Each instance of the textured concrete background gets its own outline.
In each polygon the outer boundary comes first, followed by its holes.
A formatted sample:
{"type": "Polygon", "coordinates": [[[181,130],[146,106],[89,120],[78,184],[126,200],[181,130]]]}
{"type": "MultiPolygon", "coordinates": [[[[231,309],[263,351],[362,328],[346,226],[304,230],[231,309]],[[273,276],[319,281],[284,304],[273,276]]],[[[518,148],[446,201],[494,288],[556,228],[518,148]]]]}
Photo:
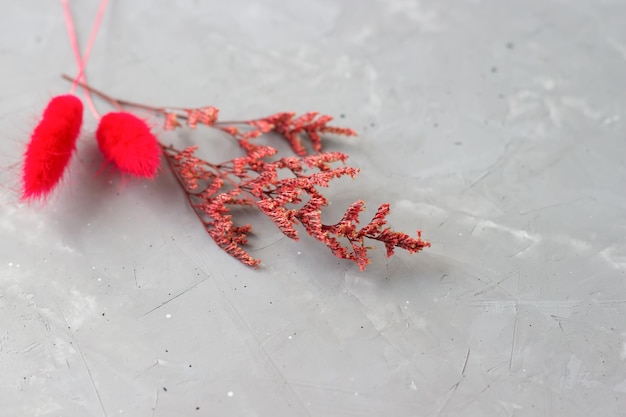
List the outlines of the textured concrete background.
{"type": "MultiPolygon", "coordinates": [[[[44,207],[16,204],[20,158],[29,134],[50,96],[69,91],[59,74],[76,72],[58,1],[3,1],[0,17],[0,157],[2,185],[0,194],[0,414],[8,416],[464,416],[626,416],[626,168],[625,164],[626,4],[623,0],[517,0],[174,1],[112,0],[86,71],[92,84],[116,96],[147,103],[189,106],[218,105],[225,119],[250,118],[286,110],[319,110],[360,131],[359,139],[327,141],[327,149],[346,151],[362,173],[356,181],[338,183],[326,192],[333,202],[330,219],[358,197],[369,202],[369,215],[382,201],[392,203],[391,225],[406,232],[421,228],[434,247],[413,257],[403,252],[386,261],[380,249],[366,272],[336,258],[311,238],[295,244],[258,217],[252,253],[265,261],[260,271],[249,270],[219,250],[202,230],[171,176],[164,173],[155,182],[126,181],[111,173],[96,175],[101,163],[92,133],[97,120],[87,115],[78,153],[62,186],[44,207]]],[[[213,131],[200,130],[182,139],[201,142],[215,162],[232,157],[234,148],[213,131]]],[[[98,2],[71,1],[81,42],[86,42],[98,2]]],[[[167,143],[182,138],[164,134],[167,143]]]]}

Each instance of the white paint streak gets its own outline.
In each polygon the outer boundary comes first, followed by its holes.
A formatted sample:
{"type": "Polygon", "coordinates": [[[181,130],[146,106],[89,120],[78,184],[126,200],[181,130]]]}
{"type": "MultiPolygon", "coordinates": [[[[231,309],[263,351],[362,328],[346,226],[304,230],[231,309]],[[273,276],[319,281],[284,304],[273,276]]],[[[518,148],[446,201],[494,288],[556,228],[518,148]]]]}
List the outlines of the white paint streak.
{"type": "Polygon", "coordinates": [[[492,310],[496,313],[500,313],[504,311],[516,311],[521,306],[532,306],[545,315],[556,315],[560,317],[569,317],[573,312],[574,308],[580,304],[581,300],[485,300],[483,301],[476,301],[471,304],[477,307],[482,307],[486,310],[492,310]]]}
{"type": "Polygon", "coordinates": [[[409,20],[416,23],[422,32],[439,32],[445,29],[444,23],[438,10],[425,8],[420,1],[410,0],[399,0],[391,1],[385,0],[383,2],[385,6],[390,12],[391,14],[400,15],[409,20]]]}
{"type": "Polygon", "coordinates": [[[617,269],[626,270],[626,252],[625,248],[616,248],[615,245],[612,245],[607,247],[603,250],[598,253],[601,259],[602,259],[617,269]]]}
{"type": "Polygon", "coordinates": [[[515,229],[510,227],[499,224],[489,220],[483,220],[479,225],[479,227],[492,229],[504,232],[509,234],[521,240],[530,241],[536,243],[541,241],[542,237],[538,234],[531,234],[524,230],[519,229],[515,229]]]}

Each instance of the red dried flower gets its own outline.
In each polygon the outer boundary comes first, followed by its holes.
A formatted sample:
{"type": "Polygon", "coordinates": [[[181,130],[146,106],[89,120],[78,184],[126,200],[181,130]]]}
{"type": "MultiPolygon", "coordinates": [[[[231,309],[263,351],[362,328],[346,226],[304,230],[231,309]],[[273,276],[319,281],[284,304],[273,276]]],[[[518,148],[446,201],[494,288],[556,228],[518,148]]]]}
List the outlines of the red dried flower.
{"type": "Polygon", "coordinates": [[[335,256],[354,261],[363,271],[370,262],[365,244],[365,239],[377,240],[385,244],[387,256],[391,256],[397,246],[415,254],[431,244],[421,239],[421,232],[417,231],[417,238],[384,227],[390,204],[382,204],[372,220],[362,228],[357,228],[360,213],[364,208],[364,202],[359,200],[349,207],[340,221],[333,225],[322,224],[321,209],[329,203],[316,187],[327,187],[331,180],[345,176],[355,177],[359,170],[351,167],[331,167],[333,163],[346,161],[347,155],[338,152],[323,153],[301,157],[285,157],[272,162],[266,159],[275,154],[276,149],[241,141],[246,147],[247,155],[216,166],[193,155],[197,147],[191,147],[180,151],[171,146],[163,147],[165,158],[184,190],[189,202],[208,233],[220,247],[246,265],[257,267],[261,263],[242,248],[247,242],[246,236],[251,230],[250,225],[235,227],[229,206],[238,205],[254,205],[272,220],[277,227],[289,238],[298,240],[298,232],[294,226],[300,223],[308,234],[328,246],[335,256]],[[281,179],[278,170],[290,172],[293,176],[281,179]],[[317,172],[305,172],[306,168],[317,172]],[[307,202],[298,208],[303,201],[307,202]]]}
{"type": "Polygon", "coordinates": [[[22,201],[44,198],[51,192],[60,180],[67,166],[76,147],[76,143],[82,122],[83,112],[83,104],[75,95],[63,95],[52,98],[43,113],[41,121],[34,130],[26,150],[22,178],[23,182],[22,201]]]}
{"type": "Polygon", "coordinates": [[[107,160],[111,162],[124,173],[128,173],[139,177],[154,178],[160,163],[160,147],[156,138],[151,132],[146,122],[128,112],[112,112],[104,116],[100,122],[96,134],[99,147],[107,160]]]}
{"type": "Polygon", "coordinates": [[[431,245],[422,239],[419,229],[415,238],[385,226],[390,204],[382,204],[372,219],[363,227],[359,227],[359,216],[366,204],[360,200],[352,204],[336,224],[322,223],[322,209],[330,204],[318,188],[327,187],[332,180],[347,176],[354,178],[360,170],[347,166],[335,166],[345,162],[348,156],[340,152],[321,152],[323,134],[356,135],[352,129],[328,126],[332,118],[312,111],[296,118],[294,113],[286,112],[255,120],[226,122],[218,120],[218,108],[206,107],[197,109],[175,108],[170,110],[114,99],[96,90],[90,89],[114,105],[150,110],[165,118],[164,130],[172,130],[183,126],[182,120],[192,129],[199,124],[220,129],[237,141],[246,155],[216,164],[201,159],[195,155],[197,145],[181,150],[158,143],[145,124],[128,113],[115,113],[104,117],[98,130],[98,140],[105,155],[114,153],[118,159],[143,156],[137,143],[156,143],[183,190],[187,200],[206,231],[223,250],[246,265],[258,267],[260,262],[244,250],[251,227],[248,223],[242,226],[235,225],[231,208],[239,206],[256,207],[271,220],[289,238],[298,240],[298,223],[311,236],[326,245],[336,257],[354,261],[362,271],[369,263],[368,250],[373,249],[365,245],[365,239],[376,240],[385,245],[387,257],[393,255],[396,247],[412,253],[418,252],[431,245]],[[277,149],[253,143],[255,138],[272,131],[287,141],[297,156],[276,158],[277,149]],[[126,140],[121,148],[111,152],[117,144],[104,141],[100,138],[109,135],[119,141],[121,137],[134,129],[122,126],[126,119],[135,123],[139,122],[150,139],[126,140]],[[309,146],[302,142],[308,138],[309,146]],[[309,154],[308,147],[316,153],[309,154]]]}
{"type": "Polygon", "coordinates": [[[355,136],[356,132],[352,129],[327,126],[328,123],[334,119],[330,116],[326,115],[319,116],[319,112],[309,112],[294,119],[295,113],[291,112],[282,112],[265,118],[249,121],[248,124],[257,128],[263,133],[274,131],[284,137],[296,154],[303,156],[307,154],[307,149],[302,145],[301,138],[301,134],[305,134],[308,138],[315,152],[320,152],[322,148],[320,133],[328,133],[347,136],[355,136]]]}

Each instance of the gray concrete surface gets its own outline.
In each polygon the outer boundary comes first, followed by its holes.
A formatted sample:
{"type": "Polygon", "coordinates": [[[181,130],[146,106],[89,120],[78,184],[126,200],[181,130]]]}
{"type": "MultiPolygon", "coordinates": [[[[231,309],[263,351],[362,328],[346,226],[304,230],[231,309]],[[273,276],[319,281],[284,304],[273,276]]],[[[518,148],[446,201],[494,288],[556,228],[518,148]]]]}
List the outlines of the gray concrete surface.
{"type": "MultiPolygon", "coordinates": [[[[380,202],[391,202],[393,227],[409,231],[421,228],[434,247],[416,256],[401,253],[386,261],[380,249],[366,272],[337,259],[310,238],[295,244],[259,218],[253,251],[265,261],[260,271],[249,270],[221,252],[203,232],[171,176],[164,173],[155,182],[125,181],[112,174],[96,175],[101,162],[92,134],[97,120],[87,115],[78,153],[62,186],[44,207],[17,204],[18,163],[29,134],[49,97],[69,90],[59,74],[76,72],[58,1],[3,1],[0,19],[0,108],[2,180],[0,214],[0,410],[2,416],[453,416],[626,417],[626,214],[625,205],[626,2],[619,0],[503,0],[217,1],[112,1],[86,71],[92,84],[114,95],[152,104],[220,106],[224,118],[249,118],[286,110],[319,110],[360,131],[359,139],[327,141],[327,149],[345,151],[363,172],[356,181],[339,183],[326,192],[333,202],[331,217],[359,197],[369,202],[369,214],[380,202]]],[[[79,37],[86,41],[98,3],[72,1],[79,37]]],[[[210,147],[216,162],[234,151],[213,132],[199,131],[184,137],[210,147]]],[[[181,140],[170,133],[163,141],[181,140]]]]}

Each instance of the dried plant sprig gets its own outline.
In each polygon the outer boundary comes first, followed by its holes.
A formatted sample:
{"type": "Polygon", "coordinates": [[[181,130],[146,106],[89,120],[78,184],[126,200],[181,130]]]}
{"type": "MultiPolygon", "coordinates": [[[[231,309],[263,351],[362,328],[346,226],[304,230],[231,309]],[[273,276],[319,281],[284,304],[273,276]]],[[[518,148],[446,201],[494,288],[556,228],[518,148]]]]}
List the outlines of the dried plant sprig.
{"type": "Polygon", "coordinates": [[[353,130],[348,128],[327,126],[334,119],[327,115],[321,115],[317,112],[309,112],[297,117],[294,112],[282,112],[258,119],[243,121],[218,121],[219,109],[211,106],[195,109],[184,108],[177,110],[166,110],[157,108],[151,109],[165,117],[164,130],[172,130],[182,126],[184,121],[189,128],[196,128],[198,123],[219,128],[240,139],[248,140],[270,132],[276,133],[284,138],[295,153],[300,156],[306,156],[308,152],[302,141],[305,138],[309,140],[314,151],[322,152],[321,135],[326,134],[331,134],[347,136],[354,136],[358,134],[353,130]],[[246,125],[253,129],[245,129],[246,125]]]}
{"type": "Polygon", "coordinates": [[[197,108],[161,108],[115,99],[84,84],[79,84],[121,109],[138,108],[151,111],[164,118],[164,130],[172,130],[185,126],[194,129],[200,124],[221,130],[235,139],[244,152],[243,156],[217,164],[199,158],[196,154],[197,146],[191,146],[181,150],[159,142],[162,154],[184,192],[188,202],[207,232],[219,247],[246,265],[257,268],[261,262],[244,249],[252,229],[251,225],[235,225],[232,209],[238,206],[256,207],[272,221],[286,237],[299,240],[298,225],[308,234],[326,245],[336,257],[354,261],[363,271],[370,262],[368,251],[371,247],[365,246],[365,239],[379,241],[385,245],[387,257],[393,255],[396,247],[415,253],[431,245],[422,239],[420,230],[415,238],[401,232],[396,232],[385,226],[390,207],[387,203],[381,205],[371,220],[361,228],[359,217],[366,204],[360,200],[353,203],[336,224],[323,224],[321,211],[330,203],[318,189],[328,187],[332,180],[346,176],[354,178],[360,170],[345,165],[348,156],[340,152],[322,152],[322,135],[329,134],[352,136],[357,134],[352,129],[329,126],[332,117],[312,112],[296,117],[296,113],[284,112],[258,119],[226,122],[218,120],[219,110],[212,106],[197,108]],[[254,139],[271,131],[284,138],[297,156],[277,157],[278,150],[273,147],[255,143],[254,139]],[[314,152],[310,155],[303,139],[307,139],[314,152]]]}
{"type": "MultiPolygon", "coordinates": [[[[309,140],[314,151],[319,153],[322,149],[321,137],[325,134],[348,136],[357,136],[356,130],[348,128],[331,126],[327,125],[334,119],[330,115],[321,115],[317,112],[309,112],[297,117],[295,112],[282,112],[262,118],[242,121],[218,121],[219,109],[213,106],[197,108],[169,107],[157,107],[114,98],[79,81],[80,86],[103,98],[117,107],[142,109],[147,110],[164,117],[163,130],[172,130],[186,125],[194,130],[199,124],[207,126],[219,128],[240,139],[251,139],[267,133],[273,132],[283,137],[297,155],[302,156],[309,154],[302,142],[305,138],[309,140]]],[[[74,81],[70,76],[63,75],[64,79],[74,81]]]]}
{"type": "Polygon", "coordinates": [[[387,256],[392,256],[396,247],[415,253],[431,245],[422,239],[419,230],[416,238],[384,227],[390,204],[382,204],[373,219],[361,228],[357,228],[360,213],[364,208],[364,202],[359,200],[351,205],[338,223],[331,225],[323,224],[321,218],[322,208],[328,205],[327,199],[318,191],[317,187],[327,187],[331,180],[345,176],[356,177],[358,169],[345,166],[331,167],[332,163],[346,161],[347,155],[340,153],[323,153],[301,157],[287,157],[272,161],[265,160],[275,154],[275,149],[268,147],[259,147],[245,156],[219,165],[212,164],[195,156],[195,146],[181,151],[171,146],[163,147],[163,153],[172,171],[185,191],[189,203],[209,234],[221,248],[247,265],[257,267],[261,261],[251,256],[243,247],[247,242],[247,235],[251,230],[251,225],[235,226],[229,207],[235,205],[255,206],[271,220],[289,238],[298,240],[299,236],[295,227],[299,222],[308,234],[328,246],[335,256],[354,261],[362,271],[370,262],[365,244],[365,238],[376,240],[385,244],[387,256]],[[279,170],[290,172],[291,177],[279,179],[279,170]],[[349,245],[343,244],[341,240],[347,240],[349,245]]]}

